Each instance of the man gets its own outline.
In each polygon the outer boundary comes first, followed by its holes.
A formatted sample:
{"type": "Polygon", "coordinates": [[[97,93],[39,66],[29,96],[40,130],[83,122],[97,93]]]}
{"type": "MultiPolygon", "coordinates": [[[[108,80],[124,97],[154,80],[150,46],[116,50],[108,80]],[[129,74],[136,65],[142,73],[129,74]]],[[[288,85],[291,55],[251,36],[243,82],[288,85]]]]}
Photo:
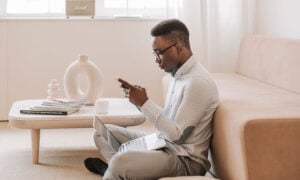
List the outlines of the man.
{"type": "Polygon", "coordinates": [[[210,164],[207,158],[211,135],[211,128],[213,115],[218,105],[218,94],[217,87],[207,71],[201,65],[198,60],[194,58],[190,47],[189,38],[189,32],[186,26],[179,20],[174,19],[162,21],[152,29],[151,33],[154,38],[152,46],[156,60],[160,68],[172,75],[172,80],[168,91],[165,108],[161,108],[148,98],[147,94],[145,89],[138,86],[134,86],[119,78],[122,87],[127,89],[128,97],[131,103],[139,107],[147,119],[167,142],[167,147],[154,151],[137,151],[117,152],[117,147],[116,145],[142,136],[143,134],[116,126],[99,124],[99,121],[95,121],[96,132],[94,137],[96,145],[105,159],[106,163],[97,158],[89,158],[85,160],[85,166],[91,171],[98,174],[104,175],[103,179],[157,179],[161,177],[172,176],[180,176],[203,175],[209,170],[210,164]]]}

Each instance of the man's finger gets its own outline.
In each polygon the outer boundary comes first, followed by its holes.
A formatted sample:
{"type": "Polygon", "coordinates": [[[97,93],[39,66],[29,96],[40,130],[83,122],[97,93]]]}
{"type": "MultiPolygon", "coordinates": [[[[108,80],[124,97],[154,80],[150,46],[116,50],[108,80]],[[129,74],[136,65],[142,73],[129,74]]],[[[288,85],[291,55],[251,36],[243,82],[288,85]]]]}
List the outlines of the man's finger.
{"type": "Polygon", "coordinates": [[[125,94],[129,94],[130,90],[131,89],[127,89],[123,88],[123,90],[125,94]]]}
{"type": "Polygon", "coordinates": [[[134,89],[135,87],[126,81],[120,78],[116,79],[120,82],[122,87],[125,88],[130,89],[134,89]]]}
{"type": "Polygon", "coordinates": [[[138,90],[142,90],[143,88],[141,86],[135,85],[135,86],[138,90]]]}

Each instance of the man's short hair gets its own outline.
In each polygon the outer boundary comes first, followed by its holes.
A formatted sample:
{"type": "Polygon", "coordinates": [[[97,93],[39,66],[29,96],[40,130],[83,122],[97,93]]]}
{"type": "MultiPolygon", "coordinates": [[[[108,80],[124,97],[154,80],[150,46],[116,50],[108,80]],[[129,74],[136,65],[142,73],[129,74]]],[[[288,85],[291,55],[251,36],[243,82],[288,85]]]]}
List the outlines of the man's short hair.
{"type": "Polygon", "coordinates": [[[174,42],[180,42],[188,49],[190,49],[189,35],[189,31],[185,24],[179,20],[177,19],[169,19],[161,22],[154,27],[153,28],[151,31],[151,35],[155,37],[159,36],[163,36],[168,39],[174,42]]]}

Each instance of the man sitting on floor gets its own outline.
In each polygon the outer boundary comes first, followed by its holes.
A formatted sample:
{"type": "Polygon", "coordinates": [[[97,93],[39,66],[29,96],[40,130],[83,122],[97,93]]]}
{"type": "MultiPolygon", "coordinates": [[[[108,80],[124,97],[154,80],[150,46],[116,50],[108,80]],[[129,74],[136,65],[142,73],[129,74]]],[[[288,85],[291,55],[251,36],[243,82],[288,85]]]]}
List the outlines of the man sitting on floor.
{"type": "Polygon", "coordinates": [[[165,108],[161,108],[148,98],[145,88],[135,85],[131,85],[123,80],[119,79],[122,87],[126,89],[130,102],[139,107],[147,119],[167,142],[166,147],[152,151],[134,151],[118,152],[118,146],[123,143],[142,136],[145,134],[124,128],[112,125],[104,125],[95,120],[95,127],[96,131],[94,137],[95,143],[100,152],[105,159],[105,162],[97,158],[89,158],[84,161],[86,168],[92,172],[102,175],[104,179],[157,179],[161,177],[172,176],[182,176],[203,175],[210,169],[210,164],[207,157],[212,133],[211,127],[213,115],[219,103],[217,87],[207,71],[193,55],[190,46],[188,29],[181,21],[174,19],[162,21],[152,29],[151,33],[154,38],[152,46],[156,61],[160,68],[172,75],[172,81],[169,87],[165,108]]]}

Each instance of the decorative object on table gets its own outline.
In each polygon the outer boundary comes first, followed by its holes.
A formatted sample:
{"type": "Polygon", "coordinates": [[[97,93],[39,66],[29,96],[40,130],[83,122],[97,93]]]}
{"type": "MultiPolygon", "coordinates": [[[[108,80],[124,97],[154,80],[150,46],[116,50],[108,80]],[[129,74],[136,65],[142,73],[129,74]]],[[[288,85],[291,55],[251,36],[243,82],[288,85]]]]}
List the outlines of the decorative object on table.
{"type": "Polygon", "coordinates": [[[64,90],[66,95],[68,99],[74,99],[81,100],[85,101],[86,105],[93,105],[96,99],[102,96],[103,90],[102,73],[97,65],[90,60],[89,59],[88,55],[79,55],[79,59],[70,64],[68,68],[66,70],[64,76],[64,90]],[[80,76],[86,76],[87,78],[88,87],[86,92],[83,92],[81,88],[80,89],[79,80],[80,76]]]}
{"type": "Polygon", "coordinates": [[[59,88],[60,86],[56,79],[51,79],[48,85],[47,95],[48,93],[47,99],[49,100],[54,98],[58,98],[59,96],[59,88]]]}
{"type": "Polygon", "coordinates": [[[44,101],[40,104],[30,107],[26,109],[22,109],[21,108],[20,113],[26,114],[30,114],[49,115],[68,115],[75,112],[79,111],[82,106],[83,106],[84,102],[76,100],[72,100],[56,98],[52,98],[51,100],[46,100],[44,101]]]}
{"type": "Polygon", "coordinates": [[[109,101],[106,99],[100,98],[96,100],[95,103],[95,112],[98,114],[104,114],[108,112],[109,106],[109,101]]]}
{"type": "Polygon", "coordinates": [[[68,19],[71,16],[88,16],[94,18],[95,14],[95,0],[66,0],[66,6],[65,11],[66,9],[66,15],[68,19]]]}

